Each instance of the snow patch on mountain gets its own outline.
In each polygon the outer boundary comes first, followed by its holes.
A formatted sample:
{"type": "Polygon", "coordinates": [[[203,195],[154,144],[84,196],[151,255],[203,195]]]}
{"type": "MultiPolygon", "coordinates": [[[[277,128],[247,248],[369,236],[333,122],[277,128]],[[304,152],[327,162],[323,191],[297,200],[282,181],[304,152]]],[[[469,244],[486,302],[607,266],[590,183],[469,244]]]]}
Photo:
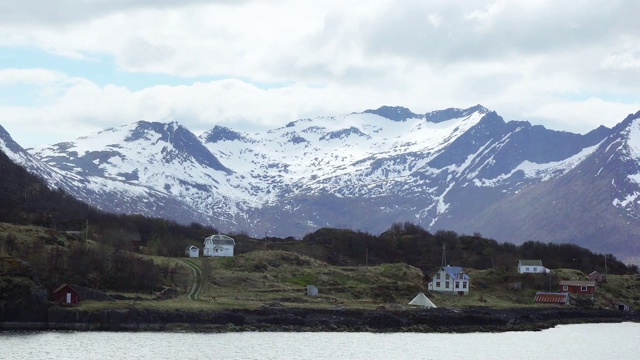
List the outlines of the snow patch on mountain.
{"type": "Polygon", "coordinates": [[[482,187],[494,187],[500,185],[519,172],[526,178],[535,178],[541,181],[546,181],[564,174],[575,167],[587,158],[601,146],[602,142],[592,146],[588,147],[584,149],[577,154],[561,161],[545,163],[541,164],[525,160],[509,172],[492,179],[472,179],[475,186],[482,187]]]}

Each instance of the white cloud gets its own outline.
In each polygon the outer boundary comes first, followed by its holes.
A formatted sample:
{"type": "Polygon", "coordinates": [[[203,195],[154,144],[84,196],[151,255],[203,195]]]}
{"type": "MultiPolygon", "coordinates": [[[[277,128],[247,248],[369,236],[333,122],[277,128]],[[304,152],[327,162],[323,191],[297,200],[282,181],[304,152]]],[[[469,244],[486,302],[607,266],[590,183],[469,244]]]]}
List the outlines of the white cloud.
{"type": "Polygon", "coordinates": [[[539,106],[536,110],[525,114],[526,117],[539,119],[547,122],[552,129],[563,130],[585,133],[596,128],[600,125],[604,125],[608,127],[612,127],[624,119],[627,115],[635,113],[639,110],[638,105],[633,105],[612,101],[606,101],[596,98],[589,98],[582,101],[560,101],[546,104],[539,106]],[[572,124],[571,128],[567,128],[566,124],[572,124]],[[562,118],[562,122],[557,121],[562,118]]]}
{"type": "Polygon", "coordinates": [[[449,107],[464,107],[480,103],[496,111],[507,119],[533,120],[566,130],[585,131],[585,127],[616,122],[640,106],[637,85],[640,81],[640,23],[635,19],[640,10],[640,2],[629,0],[563,2],[540,0],[459,2],[444,0],[321,1],[279,0],[271,2],[249,1],[108,0],[43,2],[38,0],[27,0],[0,5],[0,51],[3,46],[44,49],[49,52],[78,59],[107,58],[134,78],[140,73],[213,79],[184,86],[155,86],[136,91],[124,86],[106,85],[83,73],[84,78],[47,69],[0,69],[0,86],[7,87],[22,83],[42,88],[34,105],[3,104],[3,125],[16,137],[16,124],[56,124],[57,138],[83,135],[81,131],[140,120],[178,120],[194,131],[206,130],[214,124],[249,127],[280,126],[296,118],[358,111],[382,105],[403,105],[418,113],[449,107]]]}
{"type": "Polygon", "coordinates": [[[19,84],[46,84],[55,82],[65,78],[65,75],[61,73],[44,69],[0,69],[0,86],[5,86],[19,84]]]}

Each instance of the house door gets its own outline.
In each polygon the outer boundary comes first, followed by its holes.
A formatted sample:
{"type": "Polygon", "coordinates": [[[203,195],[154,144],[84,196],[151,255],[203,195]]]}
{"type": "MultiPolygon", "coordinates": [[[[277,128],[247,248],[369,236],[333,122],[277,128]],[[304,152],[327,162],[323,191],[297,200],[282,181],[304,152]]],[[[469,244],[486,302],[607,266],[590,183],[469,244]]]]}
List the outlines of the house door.
{"type": "Polygon", "coordinates": [[[67,293],[66,296],[66,303],[69,304],[71,303],[71,293],[67,293]]]}

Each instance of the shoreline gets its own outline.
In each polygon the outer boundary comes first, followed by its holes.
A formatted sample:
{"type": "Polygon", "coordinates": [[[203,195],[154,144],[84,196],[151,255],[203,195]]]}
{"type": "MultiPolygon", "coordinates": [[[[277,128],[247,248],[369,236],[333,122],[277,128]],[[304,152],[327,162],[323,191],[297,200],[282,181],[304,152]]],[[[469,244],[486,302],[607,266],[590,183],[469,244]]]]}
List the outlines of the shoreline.
{"type": "Polygon", "coordinates": [[[231,309],[227,310],[190,312],[180,310],[166,311],[132,308],[89,311],[70,308],[52,307],[47,313],[47,319],[34,319],[30,321],[10,321],[0,322],[0,331],[35,331],[58,330],[85,331],[169,331],[214,333],[235,332],[358,332],[390,333],[401,332],[435,333],[503,332],[512,331],[537,331],[565,324],[628,322],[640,322],[640,313],[603,309],[563,308],[509,308],[501,309],[478,307],[399,310],[327,309],[293,308],[265,308],[253,310],[231,309]]]}

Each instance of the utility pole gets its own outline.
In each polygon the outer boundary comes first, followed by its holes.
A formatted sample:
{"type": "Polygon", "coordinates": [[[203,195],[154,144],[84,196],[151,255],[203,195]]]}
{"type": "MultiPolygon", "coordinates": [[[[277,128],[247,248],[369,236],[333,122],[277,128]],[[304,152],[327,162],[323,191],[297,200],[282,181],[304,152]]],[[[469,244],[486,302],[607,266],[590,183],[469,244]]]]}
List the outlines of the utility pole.
{"type": "Polygon", "coordinates": [[[443,244],[442,261],[441,267],[445,267],[446,263],[446,252],[445,248],[446,244],[444,242],[443,244]]]}
{"type": "Polygon", "coordinates": [[[365,266],[368,266],[368,247],[366,248],[365,257],[365,266]]]}

